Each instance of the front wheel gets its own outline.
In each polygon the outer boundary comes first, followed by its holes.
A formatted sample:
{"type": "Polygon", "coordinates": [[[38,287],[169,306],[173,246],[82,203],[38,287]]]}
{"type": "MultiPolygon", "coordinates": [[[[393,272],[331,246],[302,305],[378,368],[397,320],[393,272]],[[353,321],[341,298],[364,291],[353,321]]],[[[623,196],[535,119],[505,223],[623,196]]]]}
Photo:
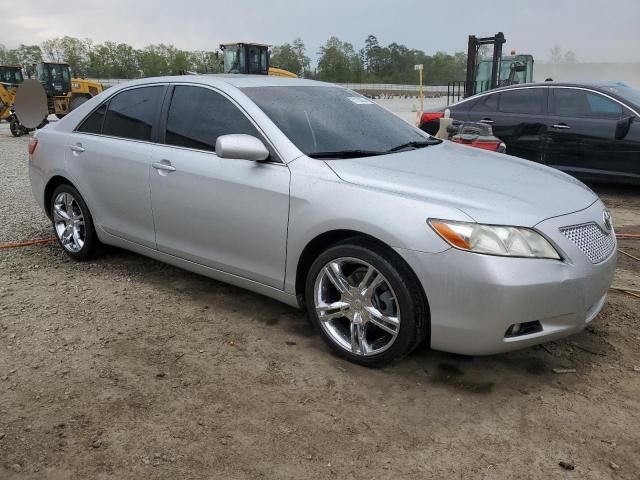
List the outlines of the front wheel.
{"type": "Polygon", "coordinates": [[[25,132],[23,128],[15,116],[10,120],[10,128],[11,134],[15,137],[19,137],[25,134],[25,132]]]}
{"type": "Polygon", "coordinates": [[[305,298],[310,318],[326,342],[338,355],[365,366],[379,366],[401,358],[415,349],[426,338],[428,326],[428,310],[424,294],[414,275],[403,261],[377,245],[365,242],[347,241],[331,247],[319,256],[312,265],[306,280],[305,298]]]}
{"type": "Polygon", "coordinates": [[[55,234],[58,241],[68,255],[75,260],[87,260],[94,257],[99,243],[90,212],[78,191],[70,185],[64,184],[57,187],[52,196],[50,207],[50,214],[55,234]]]}

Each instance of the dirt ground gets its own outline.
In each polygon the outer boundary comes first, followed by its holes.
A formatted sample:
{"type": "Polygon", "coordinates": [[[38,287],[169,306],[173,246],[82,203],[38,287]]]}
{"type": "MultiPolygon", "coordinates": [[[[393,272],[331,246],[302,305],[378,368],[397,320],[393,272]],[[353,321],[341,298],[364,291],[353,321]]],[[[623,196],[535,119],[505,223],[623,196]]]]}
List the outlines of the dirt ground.
{"type": "MultiPolygon", "coordinates": [[[[308,324],[303,313],[263,297],[120,250],[111,250],[93,263],[77,263],[68,259],[55,243],[0,251],[0,479],[183,479],[326,478],[349,479],[426,478],[461,479],[638,479],[640,475],[640,370],[640,299],[612,291],[605,309],[586,331],[568,339],[508,354],[471,358],[430,351],[426,347],[393,367],[371,370],[334,358],[308,324]],[[573,368],[576,373],[554,374],[553,368],[573,368]],[[559,465],[560,461],[575,467],[571,472],[559,465]]],[[[0,125],[0,243],[51,236],[49,223],[32,198],[27,175],[26,138],[12,139],[5,123],[0,125]]],[[[640,233],[640,189],[594,187],[611,207],[618,231],[640,233]]],[[[640,263],[621,255],[615,284],[640,289],[640,263]]],[[[619,248],[640,257],[640,241],[622,240],[619,248]]]]}

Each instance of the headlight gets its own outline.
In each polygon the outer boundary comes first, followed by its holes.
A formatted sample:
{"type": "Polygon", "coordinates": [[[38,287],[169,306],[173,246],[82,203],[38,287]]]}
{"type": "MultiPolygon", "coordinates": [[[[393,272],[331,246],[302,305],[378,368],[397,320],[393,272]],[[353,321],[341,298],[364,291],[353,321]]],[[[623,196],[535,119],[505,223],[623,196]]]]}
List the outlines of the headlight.
{"type": "Polygon", "coordinates": [[[455,248],[473,252],[502,256],[560,259],[561,257],[553,246],[541,235],[532,229],[519,227],[499,226],[486,225],[474,223],[429,219],[428,222],[438,235],[455,248]]]}

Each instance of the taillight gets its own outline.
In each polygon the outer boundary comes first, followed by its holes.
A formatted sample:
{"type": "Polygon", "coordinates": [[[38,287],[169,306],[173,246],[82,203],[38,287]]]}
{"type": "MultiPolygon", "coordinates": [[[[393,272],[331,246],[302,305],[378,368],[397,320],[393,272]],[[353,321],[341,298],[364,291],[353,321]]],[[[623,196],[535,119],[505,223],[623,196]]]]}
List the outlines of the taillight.
{"type": "Polygon", "coordinates": [[[420,123],[426,123],[428,122],[437,120],[445,116],[443,112],[426,112],[421,115],[420,123]]]}
{"type": "Polygon", "coordinates": [[[28,145],[28,151],[29,155],[33,155],[35,151],[38,144],[38,140],[36,137],[32,137],[28,145]]]}

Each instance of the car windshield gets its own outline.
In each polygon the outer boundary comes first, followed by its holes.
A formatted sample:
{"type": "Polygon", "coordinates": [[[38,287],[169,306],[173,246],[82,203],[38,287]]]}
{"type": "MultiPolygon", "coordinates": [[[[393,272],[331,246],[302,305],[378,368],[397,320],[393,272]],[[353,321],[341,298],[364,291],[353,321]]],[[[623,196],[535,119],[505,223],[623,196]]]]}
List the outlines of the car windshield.
{"type": "Polygon", "coordinates": [[[338,87],[310,86],[243,87],[242,91],[252,99],[292,142],[306,155],[322,158],[348,158],[361,157],[385,153],[395,149],[418,148],[437,141],[372,101],[352,91],[338,87]]]}
{"type": "Polygon", "coordinates": [[[618,84],[620,85],[612,86],[607,88],[611,93],[616,94],[636,106],[640,106],[640,91],[626,84],[618,84]]]}

